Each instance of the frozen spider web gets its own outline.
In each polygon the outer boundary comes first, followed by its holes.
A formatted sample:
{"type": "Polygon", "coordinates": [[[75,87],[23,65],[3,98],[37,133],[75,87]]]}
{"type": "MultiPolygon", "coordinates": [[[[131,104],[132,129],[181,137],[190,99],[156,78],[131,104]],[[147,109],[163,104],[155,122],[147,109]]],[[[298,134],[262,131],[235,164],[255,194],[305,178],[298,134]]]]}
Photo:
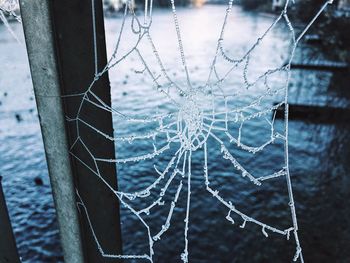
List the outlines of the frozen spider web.
{"type": "Polygon", "coordinates": [[[18,22],[22,22],[20,16],[15,12],[20,9],[19,8],[18,0],[0,0],[0,22],[1,22],[5,25],[7,29],[18,42],[20,42],[17,36],[13,31],[10,25],[9,25],[7,17],[12,17],[18,21],[18,22]]]}
{"type": "Polygon", "coordinates": [[[98,70],[94,0],[92,0],[95,60],[95,77],[84,93],[64,95],[67,96],[81,97],[79,109],[76,115],[67,117],[68,121],[76,125],[77,136],[70,150],[72,155],[95,174],[111,191],[123,206],[138,219],[146,230],[147,234],[149,252],[145,254],[107,254],[99,241],[89,216],[89,212],[78,191],[79,205],[85,213],[98,249],[103,257],[125,259],[145,259],[153,263],[154,257],[154,246],[168,230],[171,226],[174,211],[178,204],[179,197],[185,187],[187,192],[184,225],[184,243],[181,258],[183,262],[189,262],[189,245],[188,232],[190,225],[192,154],[196,152],[202,152],[203,164],[203,187],[221,204],[227,209],[226,219],[235,224],[234,215],[242,220],[240,227],[244,228],[248,222],[260,226],[262,234],[266,236],[271,232],[284,236],[289,240],[292,235],[296,245],[293,260],[303,262],[302,250],[298,235],[298,226],[288,162],[288,89],[291,63],[297,46],[303,36],[316,19],[331,1],[327,1],[301,32],[297,33],[288,17],[288,8],[291,3],[287,0],[283,9],[274,21],[246,52],[236,59],[225,50],[225,41],[233,0],[228,2],[216,44],[214,57],[208,68],[208,73],[203,85],[197,86],[193,85],[187,64],[177,11],[173,0],[171,0],[171,8],[179,53],[185,78],[185,84],[179,84],[166,68],[151,33],[152,23],[152,1],[145,0],[144,16],[142,19],[136,14],[131,1],[126,2],[121,26],[113,52],[107,64],[101,71],[98,70]],[[207,144],[209,139],[215,141],[221,154],[244,179],[258,187],[269,180],[281,177],[286,178],[292,225],[284,230],[254,218],[237,208],[234,203],[221,195],[218,189],[214,189],[209,178],[207,144]],[[124,63],[131,56],[135,56],[143,67],[134,73],[148,76],[152,81],[154,89],[163,95],[174,110],[164,114],[158,114],[147,117],[127,114],[106,104],[92,89],[101,76],[113,68],[124,63]],[[140,162],[169,154],[171,146],[176,148],[165,168],[161,171],[154,165],[155,180],[147,187],[139,191],[131,192],[117,191],[104,180],[98,164],[103,163],[119,164],[140,162]],[[253,79],[249,75],[249,68],[251,64],[251,55],[264,41],[272,30],[276,27],[277,23],[284,23],[290,32],[291,38],[290,49],[287,62],[282,66],[269,69],[253,79]],[[79,134],[81,127],[88,128],[108,140],[115,142],[128,142],[132,144],[137,141],[151,141],[152,149],[147,153],[130,157],[110,159],[95,156],[79,134]],[[256,175],[243,165],[229,149],[228,144],[253,154],[263,151],[266,147],[280,140],[284,146],[284,164],[279,170],[267,175],[256,175]],[[110,136],[88,122],[81,114],[81,110],[85,104],[90,104],[111,113],[124,122],[139,125],[148,125],[152,127],[144,134],[120,136],[110,136]],[[269,125],[269,139],[259,146],[250,146],[242,141],[243,128],[247,121],[262,119],[269,125]],[[164,199],[172,182],[179,178],[166,219],[158,231],[153,232],[143,216],[150,214],[158,206],[164,205],[164,199]],[[230,99],[242,95],[243,91],[250,90],[259,85],[263,87],[263,92],[246,106],[231,105],[230,99]],[[230,76],[231,72],[241,68],[242,85],[232,93],[225,85],[230,76]],[[132,204],[133,200],[146,198],[155,192],[157,196],[156,200],[142,209],[135,209],[132,204]],[[276,109],[284,107],[284,127],[282,133],[275,130],[275,121],[276,109]],[[88,152],[94,164],[93,168],[73,152],[79,144],[88,152]],[[135,44],[126,52],[120,52],[120,44],[124,41],[126,33],[132,34],[136,39],[135,44]],[[277,93],[282,94],[283,99],[273,106],[256,108],[267,98],[277,93]],[[285,74],[286,78],[282,85],[272,86],[269,79],[280,73],[285,74]],[[148,62],[142,51],[141,45],[146,45],[151,49],[155,63],[148,62]],[[153,143],[159,137],[163,138],[163,144],[159,146],[153,143]],[[231,129],[231,123],[239,127],[236,135],[231,129]],[[159,68],[158,73],[153,70],[155,66],[159,68]],[[226,69],[220,65],[225,63],[226,69]],[[272,119],[266,118],[272,114],[272,119]]]}
{"type": "Polygon", "coordinates": [[[10,15],[14,17],[18,20],[20,21],[21,20],[20,18],[15,12],[19,7],[18,0],[0,0],[0,12],[1,14],[5,14],[10,15]]]}

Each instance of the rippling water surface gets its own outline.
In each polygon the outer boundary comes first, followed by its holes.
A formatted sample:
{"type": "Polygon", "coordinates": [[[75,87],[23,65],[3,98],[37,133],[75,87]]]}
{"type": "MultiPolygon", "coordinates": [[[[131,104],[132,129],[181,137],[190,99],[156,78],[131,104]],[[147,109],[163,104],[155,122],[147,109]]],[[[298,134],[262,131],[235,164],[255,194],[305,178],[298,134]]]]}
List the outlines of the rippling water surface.
{"type": "MultiPolygon", "coordinates": [[[[25,50],[24,46],[18,43],[0,25],[0,122],[0,174],[4,177],[3,184],[20,253],[24,262],[60,262],[62,258],[50,187],[25,50]],[[33,180],[37,177],[43,178],[44,186],[36,186],[33,180]]],[[[349,157],[349,144],[348,127],[344,124],[319,124],[306,121],[290,121],[290,164],[302,245],[306,262],[348,262],[350,241],[349,203],[349,167],[346,162],[349,157]]],[[[235,226],[225,219],[228,211],[205,190],[203,171],[203,150],[198,150],[193,155],[192,193],[189,238],[190,262],[290,262],[295,252],[294,242],[282,236],[270,232],[267,239],[256,225],[248,223],[244,229],[238,227],[242,222],[242,218],[234,216],[235,226]]],[[[211,185],[246,214],[282,229],[288,228],[291,224],[286,183],[283,177],[268,181],[259,188],[240,176],[228,161],[222,158],[219,143],[213,139],[208,140],[208,166],[211,185]]],[[[202,87],[206,82],[226,6],[205,6],[200,9],[179,9],[178,13],[191,80],[195,87],[202,87]]],[[[130,56],[125,62],[110,70],[113,106],[125,114],[141,116],[151,116],[158,113],[178,111],[165,97],[152,88],[152,80],[145,75],[135,74],[135,70],[142,70],[142,65],[136,56],[130,56]]],[[[343,106],[348,106],[348,95],[333,83],[334,77],[331,73],[293,71],[290,89],[290,102],[296,103],[343,106]]],[[[231,56],[241,57],[272,22],[275,17],[245,12],[234,6],[226,34],[224,47],[231,56]]],[[[155,10],[151,34],[170,77],[186,89],[186,79],[182,69],[170,10],[155,10]]],[[[281,24],[267,36],[266,41],[252,55],[248,76],[253,79],[268,69],[281,66],[288,57],[289,34],[285,25],[281,24]]],[[[259,153],[252,154],[231,145],[222,132],[216,132],[217,136],[224,140],[233,155],[254,175],[267,175],[283,168],[283,141],[277,141],[259,153]]],[[[174,144],[169,151],[150,161],[118,165],[119,188],[123,191],[136,191],[144,188],[156,179],[153,163],[163,169],[180,145],[174,144]]],[[[169,230],[154,247],[156,262],[179,262],[184,244],[183,232],[186,203],[186,192],[184,187],[169,230]]],[[[122,211],[124,253],[148,253],[145,228],[123,208],[122,211]]],[[[242,130],[242,142],[254,146],[258,145],[269,139],[270,127],[264,117],[248,121],[242,130]]],[[[163,206],[155,207],[146,219],[154,233],[160,229],[166,218],[168,209],[181,177],[176,177],[170,186],[163,206]]],[[[117,156],[121,158],[143,154],[153,150],[152,142],[144,140],[131,143],[126,142],[116,143],[117,156]]],[[[248,105],[265,91],[261,84],[230,99],[229,106],[235,107],[248,105]]],[[[145,133],[153,127],[141,125],[131,125],[114,116],[115,136],[145,133]]],[[[120,27],[121,17],[105,19],[108,54],[112,52],[120,27]]],[[[225,91],[229,93],[238,92],[243,80],[243,67],[238,67],[231,74],[224,86],[225,91]]],[[[265,109],[282,100],[282,93],[266,97],[255,110],[265,109]]],[[[157,197],[156,193],[143,200],[133,202],[134,207],[146,207],[157,197]]],[[[121,53],[133,46],[133,38],[126,33],[125,40],[121,45],[121,53]]],[[[281,86],[286,76],[280,73],[271,77],[271,84],[281,86]]],[[[145,45],[140,48],[145,59],[152,60],[152,50],[145,45]]],[[[283,132],[282,120],[276,120],[275,130],[283,132]]],[[[160,136],[156,138],[156,145],[164,145],[166,137],[160,136]]],[[[310,50],[299,50],[297,59],[302,59],[310,50]]],[[[14,30],[21,36],[20,25],[13,24],[14,30]]],[[[224,70],[228,67],[223,60],[218,70],[224,70]]],[[[237,135],[238,127],[232,124],[232,134],[237,135]]],[[[223,107],[223,102],[218,101],[218,108],[223,107]]]]}

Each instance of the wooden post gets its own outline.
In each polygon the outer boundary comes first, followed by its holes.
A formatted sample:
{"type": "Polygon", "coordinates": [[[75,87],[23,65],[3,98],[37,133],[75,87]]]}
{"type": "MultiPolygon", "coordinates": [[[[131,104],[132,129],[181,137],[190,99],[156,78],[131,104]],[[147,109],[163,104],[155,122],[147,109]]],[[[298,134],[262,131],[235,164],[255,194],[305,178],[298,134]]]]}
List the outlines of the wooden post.
{"type": "MultiPolygon", "coordinates": [[[[40,56],[43,60],[48,56],[54,57],[58,77],[57,82],[59,96],[45,96],[37,95],[37,102],[39,97],[44,101],[61,96],[85,92],[94,78],[95,72],[95,62],[93,24],[92,1],[94,1],[96,28],[97,60],[99,69],[105,66],[107,61],[105,42],[102,0],[21,0],[23,9],[28,5],[34,7],[26,12],[21,12],[25,31],[27,47],[32,47],[28,50],[33,80],[40,79],[40,85],[45,87],[45,76],[39,76],[47,69],[33,68],[32,63],[40,56]],[[39,20],[42,25],[37,25],[39,30],[43,27],[48,27],[47,37],[53,40],[53,49],[51,54],[42,51],[41,45],[37,46],[39,41],[46,42],[43,38],[34,38],[30,35],[37,33],[26,30],[27,24],[35,23],[39,20]],[[35,5],[44,3],[48,5],[49,21],[40,21],[43,11],[35,5]]],[[[94,167],[94,161],[81,143],[77,143],[71,150],[75,156],[84,161],[85,165],[73,157],[70,157],[70,166],[75,189],[79,192],[89,214],[89,218],[102,250],[107,254],[121,254],[122,248],[119,212],[119,202],[109,188],[90,170],[86,166],[94,167]]],[[[82,209],[79,216],[82,244],[84,255],[84,262],[121,262],[117,259],[104,258],[98,248],[85,213],[82,209]]],[[[81,124],[79,128],[79,135],[94,156],[106,158],[115,158],[114,142],[109,141],[91,129],[81,124]]],[[[105,133],[113,136],[112,114],[87,103],[81,109],[79,117],[105,133]]],[[[106,72],[93,86],[93,90],[106,104],[111,105],[110,89],[108,76],[106,72]]],[[[82,96],[78,97],[64,97],[61,118],[67,116],[72,118],[76,117],[82,96]]],[[[115,189],[117,188],[116,166],[109,164],[99,164],[98,168],[106,182],[115,189]]],[[[65,122],[65,127],[52,123],[52,130],[65,130],[68,138],[68,145],[72,146],[77,137],[77,131],[75,122],[65,122]]],[[[54,141],[58,139],[52,134],[47,136],[43,133],[44,141],[54,141]]],[[[65,241],[61,232],[63,249],[68,251],[70,243],[65,241]]],[[[42,118],[44,108],[39,114],[42,123],[50,120],[42,118]]],[[[59,216],[61,206],[56,203],[56,209],[59,216]]],[[[58,154],[68,157],[67,150],[58,154]]],[[[66,262],[75,262],[65,258],[66,262]]]]}
{"type": "MultiPolygon", "coordinates": [[[[56,39],[56,44],[62,95],[67,95],[85,92],[95,76],[95,62],[93,25],[93,15],[95,15],[95,21],[98,70],[100,71],[107,63],[104,23],[102,0],[54,0],[52,7],[52,17],[56,39]],[[92,1],[94,1],[95,14],[92,13],[92,1]]],[[[84,165],[76,159],[72,159],[76,186],[85,204],[97,238],[105,254],[121,254],[122,248],[118,200],[102,181],[84,165]]],[[[106,158],[115,158],[115,151],[114,142],[108,140],[90,128],[80,124],[79,129],[79,135],[94,156],[106,158]]],[[[113,137],[112,114],[91,104],[85,103],[79,116],[87,122],[105,133],[113,137]]],[[[109,259],[103,258],[98,250],[85,214],[81,213],[81,218],[85,252],[87,262],[120,262],[116,259],[109,259]]],[[[107,105],[111,105],[111,99],[108,73],[105,73],[94,85],[92,89],[107,105]]],[[[110,186],[117,190],[117,183],[116,168],[114,164],[99,163],[99,171],[110,186]]],[[[82,97],[71,97],[64,100],[65,114],[72,118],[76,116],[82,97]]],[[[78,143],[72,150],[74,154],[91,167],[95,167],[93,161],[84,147],[78,143]]],[[[76,123],[69,123],[68,129],[70,145],[72,145],[77,137],[76,123]]]]}
{"type": "Polygon", "coordinates": [[[5,263],[20,263],[19,256],[17,250],[15,239],[13,233],[11,224],[2,188],[2,184],[1,183],[2,178],[0,175],[0,227],[1,231],[0,238],[0,262],[5,263]]]}
{"type": "MultiPolygon", "coordinates": [[[[95,59],[97,59],[97,67],[99,71],[106,65],[107,61],[102,0],[54,0],[52,7],[52,17],[56,39],[56,48],[62,95],[67,95],[85,92],[95,77],[95,59]],[[96,41],[97,53],[95,58],[94,45],[94,25],[96,32],[96,41]],[[94,4],[95,13],[93,14],[92,4],[94,4]],[[95,26],[93,22],[93,16],[95,16],[95,26]]],[[[74,172],[75,185],[86,206],[95,234],[105,254],[121,254],[122,248],[119,212],[119,201],[103,182],[83,164],[76,159],[72,158],[72,164],[74,172]]],[[[115,144],[83,124],[79,124],[79,135],[94,156],[111,159],[115,158],[115,144]]],[[[113,137],[112,114],[89,103],[85,103],[81,110],[79,117],[93,126],[113,137]]],[[[119,260],[103,258],[97,246],[85,214],[81,213],[82,232],[84,236],[84,247],[86,262],[120,262],[119,260]]],[[[95,83],[92,89],[107,105],[111,105],[111,98],[108,71],[95,83]]],[[[114,164],[98,163],[99,170],[105,181],[116,190],[117,184],[116,168],[114,164]]],[[[82,96],[64,98],[65,115],[74,119],[78,111],[82,96]]],[[[81,143],[77,143],[72,152],[90,167],[95,168],[93,160],[81,143]]],[[[68,122],[69,141],[71,146],[78,136],[75,122],[68,122]]]]}

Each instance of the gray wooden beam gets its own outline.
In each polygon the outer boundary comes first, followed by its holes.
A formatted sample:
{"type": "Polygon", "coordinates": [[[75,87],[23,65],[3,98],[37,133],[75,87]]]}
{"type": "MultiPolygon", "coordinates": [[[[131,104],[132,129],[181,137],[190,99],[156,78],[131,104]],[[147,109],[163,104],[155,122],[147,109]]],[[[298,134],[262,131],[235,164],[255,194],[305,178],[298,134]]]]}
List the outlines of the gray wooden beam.
{"type": "Polygon", "coordinates": [[[20,263],[19,255],[18,254],[15,239],[13,233],[11,224],[2,188],[2,178],[0,175],[0,232],[1,230],[0,239],[0,263],[20,263]]]}
{"type": "Polygon", "coordinates": [[[65,120],[61,97],[60,84],[57,66],[57,61],[51,20],[49,0],[20,0],[20,6],[27,49],[34,90],[47,162],[50,179],[56,211],[65,261],[71,263],[81,263],[85,262],[83,257],[81,237],[75,195],[75,190],[68,150],[68,143],[65,126],[65,120]]]}

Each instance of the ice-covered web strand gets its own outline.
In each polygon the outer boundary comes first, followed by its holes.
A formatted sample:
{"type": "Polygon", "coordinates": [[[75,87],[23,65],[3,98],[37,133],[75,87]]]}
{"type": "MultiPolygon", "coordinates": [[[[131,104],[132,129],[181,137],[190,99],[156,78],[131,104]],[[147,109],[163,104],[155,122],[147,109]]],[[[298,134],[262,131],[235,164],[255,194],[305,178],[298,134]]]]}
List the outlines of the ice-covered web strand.
{"type": "MultiPolygon", "coordinates": [[[[103,178],[100,173],[96,162],[92,154],[83,141],[82,144],[83,146],[94,161],[95,167],[90,167],[72,152],[73,156],[97,176],[101,179],[104,184],[114,193],[121,203],[124,206],[132,212],[136,216],[137,216],[147,229],[149,239],[150,255],[118,255],[106,253],[101,246],[96,235],[86,207],[77,190],[78,200],[79,198],[78,206],[82,206],[90,227],[98,249],[103,256],[109,258],[132,259],[130,258],[139,259],[147,259],[152,262],[153,248],[153,243],[152,239],[157,242],[160,238],[169,228],[172,215],[182,187],[182,180],[179,184],[174,198],[172,202],[166,222],[158,233],[152,237],[150,231],[149,227],[141,217],[141,213],[150,214],[150,209],[157,205],[161,205],[165,204],[158,199],[146,208],[138,211],[134,210],[128,203],[123,200],[124,196],[131,200],[138,198],[143,198],[149,196],[151,190],[155,189],[156,184],[152,184],[144,190],[136,193],[125,193],[114,190],[103,178]]],[[[167,189],[177,173],[178,173],[184,176],[185,172],[186,158],[187,154],[185,153],[183,164],[182,173],[178,168],[183,152],[184,151],[179,150],[170,161],[167,167],[161,175],[161,179],[163,179],[165,174],[167,174],[174,163],[174,159],[178,158],[172,174],[162,189],[160,194],[161,198],[165,195],[167,189]]]]}
{"type": "MultiPolygon", "coordinates": [[[[329,0],[324,4],[298,37],[296,39],[293,46],[290,58],[288,65],[289,69],[286,83],[285,98],[284,102],[285,104],[285,129],[284,133],[285,139],[285,162],[286,178],[289,197],[289,204],[291,211],[293,223],[294,231],[293,229],[296,245],[297,245],[296,249],[296,253],[293,259],[295,261],[300,257],[301,262],[304,263],[302,251],[298,235],[298,226],[295,207],[291,181],[289,169],[289,158],[288,153],[289,155],[288,144],[288,131],[289,133],[288,126],[289,113],[288,96],[288,91],[289,83],[291,75],[290,70],[291,63],[298,43],[302,37],[307,31],[323,11],[329,4],[332,4],[333,0],[329,0]]],[[[293,35],[293,41],[295,38],[295,33],[288,18],[287,13],[287,8],[288,0],[284,9],[285,13],[284,12],[284,17],[287,23],[290,28],[293,35]]]]}
{"type": "MultiPolygon", "coordinates": [[[[70,149],[72,155],[103,182],[114,194],[121,204],[139,220],[147,231],[149,253],[142,255],[117,255],[105,252],[101,246],[95,233],[93,223],[90,218],[86,207],[78,192],[78,205],[87,218],[98,249],[104,257],[127,259],[146,259],[153,263],[153,246],[171,226],[171,220],[178,200],[183,189],[183,180],[187,179],[186,213],[184,223],[184,248],[180,257],[183,262],[189,262],[188,237],[190,222],[192,152],[199,150],[204,152],[204,165],[203,169],[205,189],[229,211],[225,218],[234,224],[234,214],[242,219],[241,229],[248,223],[253,223],[261,227],[262,235],[269,237],[268,231],[283,235],[288,239],[293,231],[297,251],[293,259],[303,261],[299,239],[294,202],[289,171],[288,156],[288,87],[290,76],[290,66],[298,42],[319,15],[331,1],[325,3],[320,10],[297,38],[287,15],[288,1],[278,17],[257,40],[242,57],[234,59],[223,50],[225,30],[233,0],[229,1],[217,45],[214,57],[210,66],[206,83],[202,88],[194,89],[191,84],[174,1],[171,1],[171,5],[182,64],[186,72],[187,85],[186,89],[180,88],[178,84],[170,78],[149,30],[152,23],[152,1],[145,3],[144,23],[140,22],[129,0],[125,7],[121,27],[113,54],[103,69],[99,73],[96,59],[95,63],[95,75],[90,85],[85,92],[78,94],[68,94],[64,97],[81,96],[81,101],[77,115],[66,119],[76,123],[77,137],[70,149]],[[207,141],[210,138],[217,142],[223,158],[228,160],[241,176],[258,186],[271,179],[286,177],[293,225],[286,229],[281,229],[258,220],[244,213],[230,201],[221,196],[219,192],[210,185],[208,169],[207,141]],[[152,81],[157,91],[164,95],[176,106],[175,111],[164,115],[148,116],[144,117],[127,115],[103,102],[93,90],[94,83],[110,69],[122,63],[130,56],[136,54],[144,68],[134,74],[146,74],[152,81]],[[162,172],[155,166],[153,167],[157,178],[144,189],[134,192],[117,191],[104,180],[98,166],[99,162],[112,163],[136,163],[146,160],[154,160],[157,156],[170,153],[170,146],[178,148],[162,172]],[[279,22],[284,20],[291,32],[293,45],[288,64],[279,68],[269,69],[254,80],[247,78],[252,53],[279,22]],[[154,141],[148,153],[123,158],[107,159],[93,155],[80,135],[81,124],[87,127],[109,141],[125,141],[132,143],[142,140],[154,141]],[[232,144],[243,150],[254,154],[262,151],[276,140],[283,140],[285,147],[285,165],[272,174],[256,176],[237,160],[226,145],[232,144]],[[146,133],[142,134],[114,137],[106,134],[86,121],[79,113],[85,102],[111,113],[124,121],[142,124],[154,123],[156,127],[146,133]],[[245,90],[263,82],[265,93],[248,104],[240,107],[228,106],[228,99],[241,93],[225,94],[223,87],[234,68],[243,63],[242,77],[244,84],[240,89],[245,90]],[[263,117],[270,128],[270,139],[258,146],[249,146],[241,140],[244,124],[263,117]],[[166,218],[159,232],[153,233],[143,216],[151,214],[155,208],[166,204],[163,200],[174,180],[179,177],[179,181],[166,218]],[[127,18],[131,18],[131,26],[129,30],[139,38],[136,44],[123,54],[119,54],[119,48],[122,41],[123,32],[127,30],[125,22],[127,18]],[[141,42],[150,46],[160,70],[160,75],[154,74],[147,59],[139,47],[141,42]],[[275,131],[274,126],[276,109],[285,104],[285,122],[284,135],[275,131]],[[279,72],[287,72],[287,78],[284,87],[272,87],[268,80],[270,76],[279,72]],[[132,206],[132,200],[148,198],[152,192],[158,192],[158,198],[136,211],[132,206]],[[274,106],[264,107],[262,101],[272,95],[284,91],[284,100],[274,106]],[[93,167],[84,162],[73,150],[79,143],[90,156],[93,167]],[[216,67],[220,56],[233,66],[222,75],[216,67]],[[239,124],[238,137],[232,136],[229,123],[239,124]],[[183,97],[182,102],[170,96],[169,88],[173,88],[183,97]],[[156,137],[165,135],[166,139],[160,148],[156,147],[154,142],[156,137]],[[215,107],[217,101],[224,104],[224,110],[215,107]],[[168,82],[161,84],[158,80],[161,74],[168,82]],[[272,121],[266,117],[273,114],[272,121]],[[254,112],[246,113],[256,108],[254,112]],[[205,92],[208,87],[210,92],[205,92]]],[[[93,25],[94,43],[94,56],[97,57],[96,32],[96,25],[93,25]]],[[[93,22],[95,23],[94,12],[94,4],[92,1],[93,22]]]]}
{"type": "MultiPolygon", "coordinates": [[[[217,53],[220,48],[221,54],[225,60],[234,64],[233,68],[237,66],[241,62],[246,58],[246,62],[243,75],[246,88],[252,86],[247,79],[247,70],[249,62],[249,57],[251,52],[263,39],[272,28],[277,24],[277,20],[281,20],[282,16],[285,20],[293,35],[293,46],[289,62],[285,68],[287,69],[288,75],[285,87],[285,98],[284,102],[285,106],[285,130],[284,134],[285,154],[285,165],[284,170],[273,175],[261,178],[275,178],[275,175],[286,175],[287,184],[290,202],[289,203],[291,209],[293,224],[293,230],[297,247],[296,248],[296,253],[293,260],[300,258],[301,262],[303,261],[299,239],[297,233],[298,228],[294,202],[289,171],[288,160],[288,103],[288,87],[290,76],[290,65],[298,42],[305,33],[321,13],[331,1],[326,2],[319,11],[302,32],[295,41],[295,32],[288,18],[287,13],[288,2],[287,0],[285,7],[279,17],[258,40],[248,52],[239,60],[229,58],[224,52],[222,47],[223,35],[228,15],[231,9],[232,2],[229,3],[224,23],[218,43],[217,53]]],[[[228,155],[228,151],[224,148],[222,148],[228,159],[230,159],[234,166],[242,170],[240,166],[234,158],[230,155],[228,155]]],[[[216,56],[211,67],[211,72],[215,71],[216,56]]],[[[235,141],[239,145],[239,137],[238,140],[233,138],[227,133],[231,141],[235,141]]],[[[250,180],[257,184],[258,183],[253,176],[249,176],[250,180]]],[[[219,78],[216,73],[218,81],[222,82],[224,78],[219,78]]],[[[247,175],[247,173],[243,170],[243,174],[247,175]]],[[[231,68],[228,73],[232,70],[231,68]]]]}
{"type": "Polygon", "coordinates": [[[19,6],[19,4],[18,0],[0,0],[0,11],[1,13],[5,13],[13,17],[19,22],[21,22],[21,17],[18,15],[17,15],[15,11],[18,10],[19,6]]]}
{"type": "Polygon", "coordinates": [[[5,15],[6,14],[10,16],[11,16],[17,20],[17,22],[21,23],[21,17],[14,12],[19,8],[18,0],[0,0],[0,24],[3,23],[10,34],[16,39],[18,43],[23,44],[21,40],[19,39],[17,35],[13,30],[8,21],[5,15]]]}
{"type": "Polygon", "coordinates": [[[182,42],[181,36],[180,27],[177,15],[175,4],[175,0],[170,0],[171,2],[171,6],[173,14],[174,23],[176,31],[178,43],[179,48],[182,62],[182,64],[184,68],[186,74],[186,78],[187,82],[189,88],[193,87],[192,86],[189,73],[188,68],[186,61],[185,53],[183,45],[183,40],[182,42]]]}

